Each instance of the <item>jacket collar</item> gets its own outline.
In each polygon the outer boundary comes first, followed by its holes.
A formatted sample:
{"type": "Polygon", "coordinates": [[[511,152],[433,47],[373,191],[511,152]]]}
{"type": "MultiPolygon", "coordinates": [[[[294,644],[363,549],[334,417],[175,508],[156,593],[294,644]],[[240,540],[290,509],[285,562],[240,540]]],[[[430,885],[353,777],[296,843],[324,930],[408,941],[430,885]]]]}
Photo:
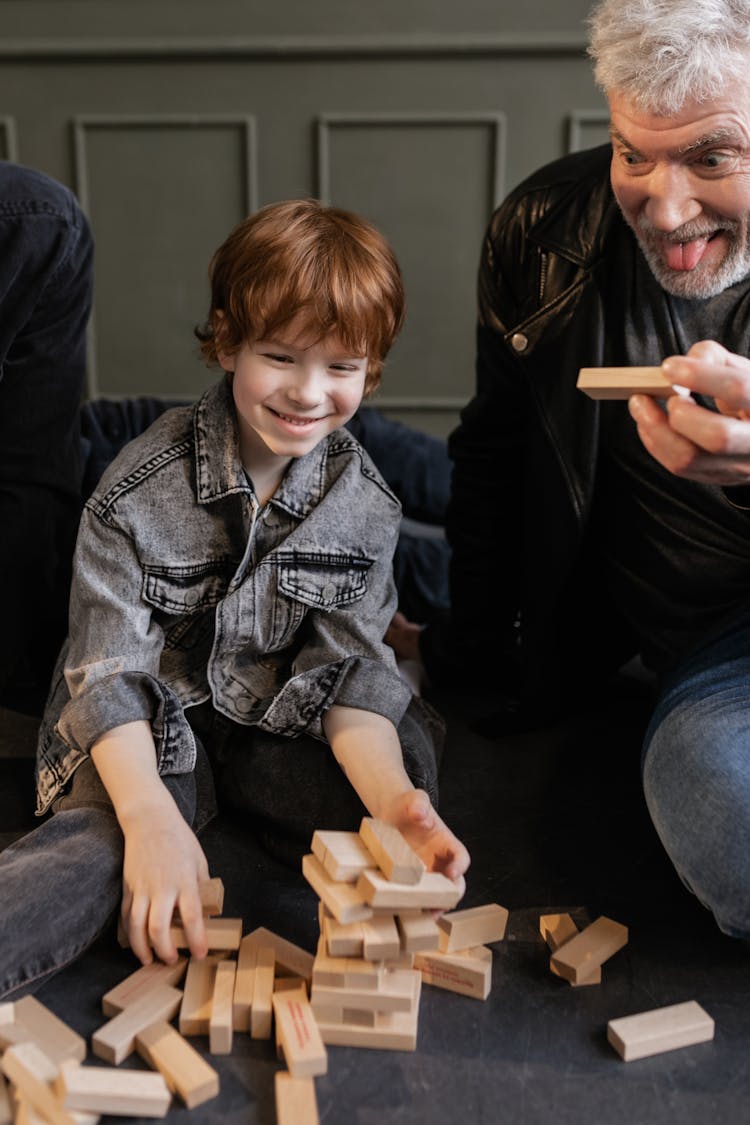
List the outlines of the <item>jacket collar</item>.
{"type": "MultiPolygon", "coordinates": [[[[240,460],[238,427],[229,377],[225,376],[206,391],[196,405],[194,415],[194,430],[197,498],[200,503],[209,503],[235,493],[253,494],[240,460]]],[[[269,502],[303,520],[319,502],[325,491],[325,472],[329,440],[323,440],[309,453],[292,461],[277,491],[269,502]]],[[[337,438],[346,440],[349,435],[337,430],[337,438]]]]}
{"type": "Polygon", "coordinates": [[[577,154],[571,158],[569,187],[549,210],[529,229],[528,238],[543,249],[558,254],[580,267],[587,268],[593,265],[601,256],[606,238],[613,222],[618,220],[620,213],[610,185],[608,170],[611,157],[611,146],[605,145],[584,154],[577,154]]]}

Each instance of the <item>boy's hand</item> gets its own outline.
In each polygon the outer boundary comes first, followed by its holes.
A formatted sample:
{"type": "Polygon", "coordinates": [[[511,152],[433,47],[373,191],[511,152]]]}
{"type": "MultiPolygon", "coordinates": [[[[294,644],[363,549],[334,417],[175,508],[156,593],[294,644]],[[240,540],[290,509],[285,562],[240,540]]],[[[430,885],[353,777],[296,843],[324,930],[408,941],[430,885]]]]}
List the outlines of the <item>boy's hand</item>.
{"type": "Polygon", "coordinates": [[[442,873],[461,887],[462,895],[465,889],[464,875],[470,864],[470,857],[466,848],[450,830],[438,815],[425,791],[419,789],[405,792],[395,796],[382,818],[398,829],[412,848],[426,864],[428,870],[442,873]]]}
{"type": "Polygon", "coordinates": [[[192,955],[200,958],[207,954],[207,944],[198,883],[208,878],[208,864],[197,839],[167,794],[167,799],[143,808],[124,825],[125,849],[123,880],[122,920],[133,951],[144,964],[153,961],[153,952],[164,962],[173,964],[178,954],[170,933],[174,910],[178,908],[192,955]]]}

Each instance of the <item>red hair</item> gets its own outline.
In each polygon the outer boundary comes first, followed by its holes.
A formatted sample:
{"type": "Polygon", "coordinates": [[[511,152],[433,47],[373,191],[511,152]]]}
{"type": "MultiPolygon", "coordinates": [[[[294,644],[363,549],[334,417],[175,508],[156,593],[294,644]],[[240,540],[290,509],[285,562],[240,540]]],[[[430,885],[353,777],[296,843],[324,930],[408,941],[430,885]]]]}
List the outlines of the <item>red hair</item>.
{"type": "Polygon", "coordinates": [[[207,323],[196,331],[204,358],[209,365],[219,363],[219,352],[235,353],[247,342],[270,337],[300,315],[305,329],[317,340],[334,333],[351,353],[369,357],[364,393],[369,394],[379,385],[383,362],[403,323],[405,307],[403,282],[396,258],[388,243],[371,223],[349,212],[328,207],[315,200],[293,200],[267,206],[240,223],[217,250],[210,263],[211,303],[207,323]]]}

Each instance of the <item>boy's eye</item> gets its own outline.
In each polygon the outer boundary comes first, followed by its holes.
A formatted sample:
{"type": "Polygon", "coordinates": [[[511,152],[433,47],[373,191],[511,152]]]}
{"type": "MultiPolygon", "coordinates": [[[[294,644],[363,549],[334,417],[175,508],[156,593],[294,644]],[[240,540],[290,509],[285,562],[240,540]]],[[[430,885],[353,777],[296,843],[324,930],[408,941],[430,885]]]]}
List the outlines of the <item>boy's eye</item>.
{"type": "Polygon", "coordinates": [[[271,359],[272,361],[280,363],[289,363],[293,362],[291,357],[287,355],[283,354],[275,353],[264,353],[265,358],[271,359]]]}

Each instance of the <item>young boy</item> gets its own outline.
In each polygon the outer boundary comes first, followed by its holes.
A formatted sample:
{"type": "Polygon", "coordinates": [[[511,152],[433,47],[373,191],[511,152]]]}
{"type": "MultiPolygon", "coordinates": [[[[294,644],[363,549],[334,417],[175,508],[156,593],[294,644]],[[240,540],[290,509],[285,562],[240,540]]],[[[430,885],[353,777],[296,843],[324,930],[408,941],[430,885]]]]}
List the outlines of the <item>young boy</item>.
{"type": "MultiPolygon", "coordinates": [[[[211,812],[202,792],[207,775],[224,803],[247,815],[273,849],[299,856],[316,827],[356,827],[363,809],[396,825],[429,865],[462,883],[469,856],[432,807],[436,775],[434,751],[419,710],[382,639],[396,606],[390,563],[399,527],[399,505],[362,449],[343,426],[378,383],[384,358],[403,321],[403,290],[398,266],[388,245],[370,223],[314,202],[293,201],[265,208],[232,231],[211,262],[211,315],[198,334],[205,359],[226,372],[196,405],[169,411],[116,458],[85,507],[77,548],[69,640],[39,736],[39,810],[55,809],[52,819],[0,857],[0,892],[4,900],[45,854],[44,877],[56,895],[77,871],[82,916],[54,923],[66,933],[72,957],[96,935],[122,892],[122,916],[133,950],[142,961],[177,957],[168,929],[178,906],[194,956],[207,952],[197,886],[209,870],[195,832],[211,812]]],[[[60,949],[20,954],[22,967],[0,975],[1,994],[64,962],[60,949]]]]}

